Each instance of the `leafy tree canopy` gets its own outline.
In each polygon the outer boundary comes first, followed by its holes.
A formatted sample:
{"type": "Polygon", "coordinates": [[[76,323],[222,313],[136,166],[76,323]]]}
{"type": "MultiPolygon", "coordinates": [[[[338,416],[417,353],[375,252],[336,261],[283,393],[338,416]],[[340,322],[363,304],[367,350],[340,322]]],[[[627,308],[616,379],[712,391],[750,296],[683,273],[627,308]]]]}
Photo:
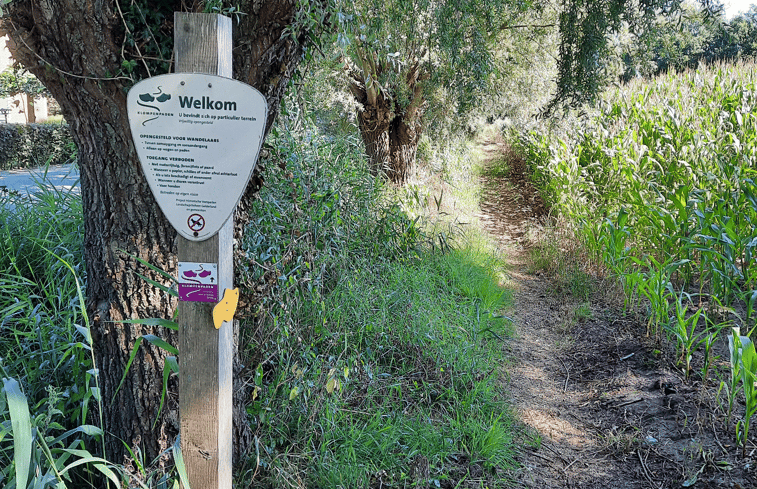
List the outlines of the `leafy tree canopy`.
{"type": "Polygon", "coordinates": [[[672,69],[677,70],[696,67],[700,63],[708,63],[754,56],[757,52],[757,7],[752,6],[750,10],[728,21],[722,13],[714,14],[694,4],[686,4],[678,11],[668,15],[659,14],[649,26],[636,36],[623,35],[618,41],[617,51],[623,61],[624,69],[621,79],[626,80],[640,76],[653,76],[672,69]]]}
{"type": "MultiPolygon", "coordinates": [[[[684,2],[680,0],[610,0],[606,2],[598,2],[591,0],[569,0],[559,18],[559,29],[561,39],[558,60],[558,87],[556,95],[548,107],[549,111],[564,103],[574,106],[593,102],[614,75],[608,61],[612,56],[612,42],[609,34],[617,34],[626,28],[632,36],[642,39],[651,39],[658,31],[657,19],[661,16],[669,21],[671,14],[683,11],[684,2]]],[[[710,22],[723,13],[723,5],[716,0],[699,0],[702,10],[702,22],[710,22]]]]}
{"type": "Polygon", "coordinates": [[[0,97],[8,97],[16,95],[20,93],[30,95],[35,97],[44,94],[48,94],[47,90],[39,81],[36,77],[24,69],[19,67],[15,67],[11,66],[0,73],[0,97]]]}
{"type": "Polygon", "coordinates": [[[488,82],[497,70],[497,61],[491,48],[496,44],[497,35],[533,3],[510,0],[445,0],[441,1],[421,0],[390,0],[386,1],[368,0],[356,2],[345,2],[340,5],[338,45],[344,57],[347,69],[354,82],[364,86],[371,101],[383,91],[396,103],[395,111],[403,111],[426,102],[431,97],[442,95],[437,100],[456,104],[457,111],[463,111],[475,105],[488,91],[488,82]],[[410,89],[419,86],[415,93],[410,89]]]}

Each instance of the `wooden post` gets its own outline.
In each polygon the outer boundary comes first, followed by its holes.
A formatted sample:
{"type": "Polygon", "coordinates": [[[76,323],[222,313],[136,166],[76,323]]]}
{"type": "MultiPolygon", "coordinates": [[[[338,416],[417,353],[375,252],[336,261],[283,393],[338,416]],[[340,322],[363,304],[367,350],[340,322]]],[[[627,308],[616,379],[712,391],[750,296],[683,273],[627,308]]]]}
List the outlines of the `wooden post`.
{"type": "MultiPolygon", "coordinates": [[[[214,326],[212,316],[213,304],[200,302],[179,302],[179,339],[180,365],[179,388],[181,438],[181,450],[186,463],[190,486],[194,489],[232,488],[232,388],[233,324],[226,323],[217,331],[214,326]]],[[[232,23],[230,18],[215,14],[177,13],[175,15],[175,52],[176,72],[205,73],[232,78],[232,23]]],[[[233,288],[233,213],[216,236],[201,242],[194,242],[178,236],[178,262],[218,263],[219,302],[225,288],[233,288]]]]}

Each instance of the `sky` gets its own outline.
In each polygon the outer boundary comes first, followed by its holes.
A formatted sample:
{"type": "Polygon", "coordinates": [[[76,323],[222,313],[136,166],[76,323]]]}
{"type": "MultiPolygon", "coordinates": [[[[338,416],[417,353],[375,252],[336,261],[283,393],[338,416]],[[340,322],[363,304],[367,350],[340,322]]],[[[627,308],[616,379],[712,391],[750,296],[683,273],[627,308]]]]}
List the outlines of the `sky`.
{"type": "Polygon", "coordinates": [[[726,10],[726,17],[729,19],[733,17],[741,12],[746,12],[751,4],[757,4],[757,0],[722,0],[726,10]]]}

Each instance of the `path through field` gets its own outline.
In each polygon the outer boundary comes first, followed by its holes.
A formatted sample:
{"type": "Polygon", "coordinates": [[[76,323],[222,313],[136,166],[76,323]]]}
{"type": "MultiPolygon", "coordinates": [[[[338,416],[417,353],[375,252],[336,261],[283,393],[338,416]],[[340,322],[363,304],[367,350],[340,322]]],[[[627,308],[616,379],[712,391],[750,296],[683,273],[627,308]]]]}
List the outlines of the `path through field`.
{"type": "MultiPolygon", "coordinates": [[[[508,344],[514,362],[503,367],[503,378],[507,379],[512,401],[525,429],[540,442],[524,448],[518,458],[522,466],[514,475],[519,487],[541,488],[742,488],[757,487],[755,450],[744,459],[726,429],[714,400],[718,382],[701,383],[684,379],[673,358],[675,353],[647,336],[643,318],[622,315],[622,299],[611,293],[611,282],[592,277],[592,271],[572,277],[556,277],[551,269],[538,269],[538,248],[545,238],[540,224],[547,211],[528,179],[524,162],[511,158],[512,171],[508,177],[483,177],[482,219],[488,231],[497,238],[508,258],[515,295],[515,338],[508,344]]],[[[485,144],[484,149],[491,159],[509,153],[501,142],[485,144]]],[[[570,247],[567,240],[559,246],[570,247]]],[[[555,235],[546,239],[561,240],[555,235]]]]}

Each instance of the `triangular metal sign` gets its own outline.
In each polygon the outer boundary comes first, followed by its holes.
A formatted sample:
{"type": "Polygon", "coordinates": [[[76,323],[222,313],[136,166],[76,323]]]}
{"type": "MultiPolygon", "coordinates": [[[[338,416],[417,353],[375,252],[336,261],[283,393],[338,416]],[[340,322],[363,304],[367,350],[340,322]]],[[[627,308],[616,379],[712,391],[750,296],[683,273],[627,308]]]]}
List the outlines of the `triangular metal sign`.
{"type": "Polygon", "coordinates": [[[160,208],[178,233],[191,241],[202,241],[216,234],[231,215],[242,196],[256,164],[262,143],[267,117],[267,104],[264,96],[254,88],[236,80],[208,74],[178,73],[148,78],[134,85],[128,93],[127,106],[132,135],[142,168],[160,208]]]}

